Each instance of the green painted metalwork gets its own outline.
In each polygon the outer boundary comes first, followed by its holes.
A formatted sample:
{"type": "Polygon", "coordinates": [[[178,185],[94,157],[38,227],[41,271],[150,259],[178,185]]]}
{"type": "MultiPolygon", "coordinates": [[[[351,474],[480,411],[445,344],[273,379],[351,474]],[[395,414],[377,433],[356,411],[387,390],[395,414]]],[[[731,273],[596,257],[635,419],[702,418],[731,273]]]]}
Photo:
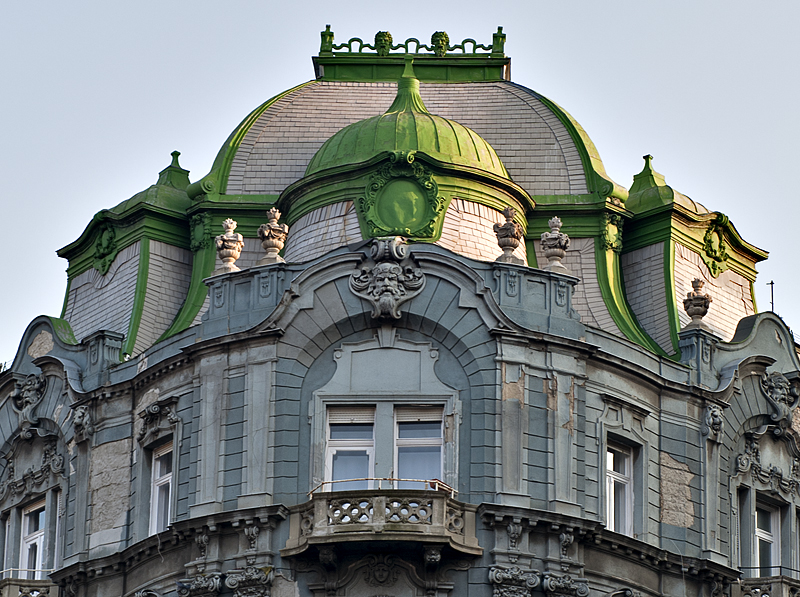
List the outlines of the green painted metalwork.
{"type": "Polygon", "coordinates": [[[149,274],[150,256],[150,239],[145,237],[142,240],[140,247],[139,260],[139,264],[133,303],[128,329],[120,356],[122,358],[124,354],[133,354],[135,349],[135,345],[142,316],[146,297],[149,274]]]}
{"type": "Polygon", "coordinates": [[[56,335],[61,342],[68,345],[77,345],[78,342],[70,325],[65,319],[52,317],[48,316],[48,318],[56,335]]]}
{"type": "Polygon", "coordinates": [[[341,44],[334,44],[334,35],[328,24],[321,34],[320,54],[313,58],[317,79],[348,81],[394,81],[400,77],[403,67],[402,59],[404,55],[413,55],[418,64],[417,77],[424,81],[495,81],[508,79],[510,60],[504,53],[506,36],[500,26],[493,36],[491,45],[480,44],[470,37],[457,44],[451,44],[448,34],[443,31],[434,32],[428,45],[415,38],[410,38],[395,45],[389,31],[379,31],[371,44],[356,36],[341,44]]]}
{"type": "Polygon", "coordinates": [[[342,129],[327,140],[312,158],[306,170],[306,176],[340,166],[364,162],[383,151],[412,151],[423,152],[432,157],[443,162],[478,168],[506,178],[508,174],[496,152],[482,137],[470,129],[458,123],[430,113],[425,107],[419,92],[419,80],[415,78],[411,58],[406,58],[404,72],[398,83],[398,91],[394,102],[384,114],[356,122],[342,129]]]}
{"type": "Polygon", "coordinates": [[[678,333],[680,329],[679,312],[679,304],[676,289],[674,270],[675,256],[676,249],[674,241],[670,240],[664,242],[664,261],[665,299],[669,323],[670,339],[673,351],[671,358],[680,362],[681,353],[678,333]]]}

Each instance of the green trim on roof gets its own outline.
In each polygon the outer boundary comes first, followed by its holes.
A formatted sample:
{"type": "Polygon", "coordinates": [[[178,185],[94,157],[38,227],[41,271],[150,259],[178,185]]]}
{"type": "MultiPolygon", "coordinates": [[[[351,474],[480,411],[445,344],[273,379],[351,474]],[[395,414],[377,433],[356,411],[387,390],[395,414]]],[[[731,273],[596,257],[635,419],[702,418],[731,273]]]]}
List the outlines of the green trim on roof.
{"type": "Polygon", "coordinates": [[[679,312],[674,271],[675,257],[675,244],[673,240],[664,241],[664,266],[665,296],[667,312],[669,324],[670,338],[673,350],[672,358],[679,362],[681,357],[680,343],[678,333],[680,329],[679,312]]]}
{"type": "Polygon", "coordinates": [[[195,199],[205,194],[215,194],[224,195],[227,190],[227,185],[231,166],[236,153],[250,128],[256,123],[262,114],[276,102],[286,96],[306,86],[315,84],[315,81],[308,81],[287,90],[270,98],[250,113],[236,128],[229,136],[219,151],[208,174],[199,180],[189,185],[187,191],[190,198],[195,199]]]}
{"type": "Polygon", "coordinates": [[[61,342],[68,345],[77,345],[78,342],[70,325],[69,322],[62,318],[57,318],[49,316],[46,316],[50,321],[52,328],[61,342]]]}
{"type": "Polygon", "coordinates": [[[139,328],[141,321],[147,289],[149,274],[150,252],[150,239],[146,237],[142,239],[140,246],[139,261],[136,285],[133,304],[128,329],[121,353],[121,357],[125,354],[133,355],[139,328]]]}

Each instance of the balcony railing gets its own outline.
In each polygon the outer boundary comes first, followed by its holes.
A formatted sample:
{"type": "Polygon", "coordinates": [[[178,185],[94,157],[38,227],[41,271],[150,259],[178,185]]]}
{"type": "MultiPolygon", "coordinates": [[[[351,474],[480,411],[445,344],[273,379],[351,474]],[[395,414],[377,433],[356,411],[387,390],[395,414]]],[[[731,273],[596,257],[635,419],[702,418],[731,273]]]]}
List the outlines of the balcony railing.
{"type": "Polygon", "coordinates": [[[53,570],[7,569],[0,572],[0,597],[58,597],[58,588],[46,577],[53,570]],[[28,579],[29,576],[37,577],[38,579],[28,579]]]}
{"type": "Polygon", "coordinates": [[[375,489],[328,492],[320,491],[331,484],[327,482],[312,491],[310,501],[291,508],[290,523],[290,536],[281,554],[285,556],[296,555],[315,545],[375,541],[403,541],[449,545],[454,549],[465,554],[480,555],[482,551],[475,534],[476,518],[476,506],[453,500],[454,490],[442,482],[399,479],[360,479],[359,481],[402,483],[409,482],[427,483],[426,489],[375,489]]]}

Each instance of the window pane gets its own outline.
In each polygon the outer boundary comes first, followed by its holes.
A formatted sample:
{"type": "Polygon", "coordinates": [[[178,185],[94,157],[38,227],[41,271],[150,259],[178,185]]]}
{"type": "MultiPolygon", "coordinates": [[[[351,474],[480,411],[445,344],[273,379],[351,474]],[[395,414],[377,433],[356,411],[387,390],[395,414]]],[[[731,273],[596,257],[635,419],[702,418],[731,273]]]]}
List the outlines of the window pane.
{"type": "Polygon", "coordinates": [[[400,439],[419,438],[441,438],[441,421],[427,421],[423,422],[398,422],[398,436],[400,439]]]}
{"type": "Polygon", "coordinates": [[[756,507],[757,528],[763,531],[770,533],[772,532],[771,526],[772,512],[763,508],[756,507]]]}
{"type": "Polygon", "coordinates": [[[626,524],[628,516],[626,498],[626,492],[627,488],[626,484],[614,481],[613,486],[613,493],[614,506],[613,519],[613,530],[616,532],[623,533],[627,532],[626,524]]]}
{"type": "Polygon", "coordinates": [[[627,474],[627,454],[609,447],[607,455],[607,470],[616,472],[622,474],[627,474]]]}
{"type": "MultiPolygon", "coordinates": [[[[441,446],[419,446],[417,447],[398,447],[398,467],[397,476],[402,479],[420,479],[424,480],[441,479],[441,446]]],[[[403,489],[425,489],[425,483],[401,482],[398,486],[403,489]]]]}
{"type": "MultiPolygon", "coordinates": [[[[35,542],[29,546],[28,551],[28,555],[27,568],[31,571],[35,570],[39,568],[38,563],[38,546],[35,542]]],[[[35,572],[28,572],[28,579],[35,579],[35,572]]]]}
{"type": "Polygon", "coordinates": [[[373,440],[373,424],[330,424],[330,439],[335,440],[373,440]]]}
{"type": "Polygon", "coordinates": [[[156,502],[157,512],[156,514],[157,518],[157,525],[156,532],[160,532],[167,529],[169,522],[170,498],[170,483],[165,483],[157,487],[157,504],[156,502]]]}
{"type": "Polygon", "coordinates": [[[172,473],[172,451],[163,454],[159,456],[156,460],[156,473],[157,477],[161,477],[168,474],[172,473]]]}
{"type": "Polygon", "coordinates": [[[772,564],[772,543],[763,539],[758,539],[758,552],[759,566],[761,570],[761,576],[771,576],[772,574],[771,568],[772,564]]]}
{"type": "MultiPolygon", "coordinates": [[[[338,450],[333,454],[332,461],[332,480],[357,479],[361,479],[369,477],[369,453],[365,450],[338,450]]],[[[368,481],[351,481],[351,482],[331,484],[331,491],[354,490],[368,489],[368,481]]]]}
{"type": "Polygon", "coordinates": [[[27,525],[26,535],[29,535],[43,528],[44,526],[44,521],[45,509],[41,508],[30,512],[26,513],[27,525]]]}

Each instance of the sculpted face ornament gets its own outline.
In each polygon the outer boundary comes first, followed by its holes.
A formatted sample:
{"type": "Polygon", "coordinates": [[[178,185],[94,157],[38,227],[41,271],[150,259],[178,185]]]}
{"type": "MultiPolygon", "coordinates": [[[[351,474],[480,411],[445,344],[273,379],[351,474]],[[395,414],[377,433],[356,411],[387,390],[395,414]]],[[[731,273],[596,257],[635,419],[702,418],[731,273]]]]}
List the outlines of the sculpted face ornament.
{"type": "Polygon", "coordinates": [[[22,430],[22,436],[27,439],[32,438],[29,428],[36,425],[39,420],[35,412],[38,405],[43,399],[46,386],[46,378],[42,375],[30,374],[23,382],[16,382],[14,390],[10,394],[13,409],[19,414],[19,423],[22,430]]]}
{"type": "Polygon", "coordinates": [[[445,56],[449,47],[449,37],[447,33],[443,31],[436,31],[431,38],[431,43],[435,56],[440,57],[445,56]]]}
{"type": "Polygon", "coordinates": [[[387,56],[391,52],[393,39],[391,33],[387,31],[380,31],[375,34],[374,45],[376,51],[379,56],[387,56]]]}
{"type": "Polygon", "coordinates": [[[365,261],[350,277],[350,287],[354,294],[369,301],[373,305],[372,318],[400,318],[399,306],[418,295],[425,286],[425,277],[408,255],[405,240],[399,237],[375,239],[371,252],[371,259],[365,261]]]}
{"type": "Polygon", "coordinates": [[[778,425],[774,431],[775,435],[781,435],[791,425],[792,413],[800,400],[800,392],[797,387],[792,385],[786,377],[779,372],[773,372],[768,375],[764,374],[760,381],[762,391],[766,399],[773,409],[773,413],[769,417],[778,425]]]}

